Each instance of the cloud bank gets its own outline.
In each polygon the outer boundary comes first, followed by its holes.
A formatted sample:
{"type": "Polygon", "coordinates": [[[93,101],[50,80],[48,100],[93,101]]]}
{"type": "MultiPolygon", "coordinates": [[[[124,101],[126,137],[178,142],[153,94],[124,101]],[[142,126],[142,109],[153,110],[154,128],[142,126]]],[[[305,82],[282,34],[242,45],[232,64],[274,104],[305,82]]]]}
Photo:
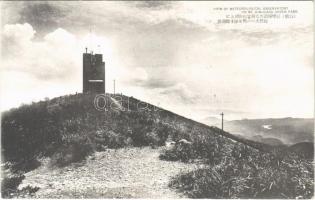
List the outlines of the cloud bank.
{"type": "MultiPolygon", "coordinates": [[[[106,79],[107,91],[112,92],[112,80],[116,79],[117,91],[142,99],[195,119],[199,119],[211,115],[217,115],[219,111],[227,111],[226,116],[231,118],[288,117],[313,117],[313,46],[312,9],[308,8],[310,2],[270,3],[280,5],[284,4],[300,10],[297,19],[280,24],[276,22],[264,25],[258,24],[237,26],[233,25],[219,25],[214,22],[221,15],[212,9],[219,6],[241,6],[217,2],[42,2],[7,2],[2,4],[3,22],[1,37],[1,94],[2,98],[1,108],[5,109],[35,100],[82,91],[82,62],[81,57],[85,47],[103,53],[106,64],[107,80],[106,79]]],[[[249,3],[257,6],[265,4],[262,1],[249,3]]]]}

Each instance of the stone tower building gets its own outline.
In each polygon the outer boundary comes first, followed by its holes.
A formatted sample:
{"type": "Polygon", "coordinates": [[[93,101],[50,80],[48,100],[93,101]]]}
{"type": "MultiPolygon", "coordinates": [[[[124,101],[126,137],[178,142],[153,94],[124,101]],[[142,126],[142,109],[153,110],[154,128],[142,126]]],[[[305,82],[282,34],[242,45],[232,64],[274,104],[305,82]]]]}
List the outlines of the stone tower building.
{"type": "Polygon", "coordinates": [[[89,53],[87,53],[87,47],[85,53],[83,53],[83,93],[87,93],[89,92],[93,93],[104,94],[105,92],[105,62],[103,62],[103,59],[102,54],[93,54],[93,52],[89,53]]]}

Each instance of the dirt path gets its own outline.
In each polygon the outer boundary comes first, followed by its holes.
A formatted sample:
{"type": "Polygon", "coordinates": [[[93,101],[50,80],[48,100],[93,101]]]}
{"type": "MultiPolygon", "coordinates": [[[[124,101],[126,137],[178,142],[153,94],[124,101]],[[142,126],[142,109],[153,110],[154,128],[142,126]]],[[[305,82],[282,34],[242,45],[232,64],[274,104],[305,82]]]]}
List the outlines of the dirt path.
{"type": "Polygon", "coordinates": [[[158,158],[160,149],[151,149],[149,146],[144,148],[129,148],[114,150],[108,150],[104,152],[98,152],[88,158],[84,163],[78,164],[73,164],[67,167],[51,169],[45,164],[39,168],[26,174],[26,177],[18,188],[22,188],[28,185],[41,187],[41,189],[35,193],[37,198],[181,198],[185,197],[171,189],[168,186],[170,179],[181,172],[187,172],[197,167],[192,164],[186,164],[179,162],[175,162],[163,161],[158,158]]]}

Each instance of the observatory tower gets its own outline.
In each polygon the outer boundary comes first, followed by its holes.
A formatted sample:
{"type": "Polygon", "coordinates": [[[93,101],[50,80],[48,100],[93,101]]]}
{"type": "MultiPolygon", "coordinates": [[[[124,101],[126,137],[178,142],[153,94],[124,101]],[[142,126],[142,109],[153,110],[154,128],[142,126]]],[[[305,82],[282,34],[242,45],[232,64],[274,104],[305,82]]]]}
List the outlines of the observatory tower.
{"type": "Polygon", "coordinates": [[[87,92],[93,93],[104,94],[105,92],[105,62],[103,62],[103,55],[101,54],[93,54],[93,52],[89,53],[87,51],[87,47],[85,53],[83,53],[83,93],[89,93],[87,92]]]}

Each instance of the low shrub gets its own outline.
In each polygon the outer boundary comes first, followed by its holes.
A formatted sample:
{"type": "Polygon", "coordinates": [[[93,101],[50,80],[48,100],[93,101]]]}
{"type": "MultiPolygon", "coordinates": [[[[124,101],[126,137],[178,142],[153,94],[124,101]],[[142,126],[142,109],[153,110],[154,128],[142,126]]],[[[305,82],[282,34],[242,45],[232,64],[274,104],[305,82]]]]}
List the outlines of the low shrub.
{"type": "Polygon", "coordinates": [[[25,177],[24,175],[20,174],[15,174],[7,175],[9,174],[4,174],[4,177],[2,177],[1,186],[1,194],[2,198],[12,198],[12,195],[10,194],[14,194],[19,190],[17,189],[19,185],[25,177]]]}
{"type": "Polygon", "coordinates": [[[145,136],[145,140],[149,145],[154,146],[158,146],[160,143],[160,137],[156,134],[158,133],[152,132],[148,132],[150,133],[146,133],[145,136]]]}
{"type": "MultiPolygon", "coordinates": [[[[227,156],[228,149],[228,145],[222,137],[206,135],[202,137],[193,137],[192,140],[193,140],[191,144],[187,144],[183,143],[181,144],[177,143],[175,148],[169,149],[161,153],[160,159],[167,160],[175,161],[177,160],[181,161],[186,162],[197,159],[204,159],[206,163],[212,164],[216,164],[221,161],[222,157],[227,156]]],[[[187,140],[191,140],[189,137],[187,140]]]]}
{"type": "Polygon", "coordinates": [[[16,195],[14,195],[14,198],[18,197],[19,198],[28,198],[33,196],[40,188],[35,186],[36,187],[30,186],[29,185],[25,187],[20,190],[17,191],[16,195]]]}
{"type": "Polygon", "coordinates": [[[105,142],[106,145],[110,148],[120,148],[126,146],[127,142],[127,137],[119,133],[115,133],[114,131],[107,131],[104,136],[105,142]]]}
{"type": "Polygon", "coordinates": [[[220,164],[211,165],[207,168],[197,170],[186,174],[182,174],[174,178],[169,185],[185,193],[190,197],[195,198],[311,198],[314,193],[314,170],[312,164],[308,161],[300,158],[293,154],[285,156],[277,156],[271,153],[256,152],[243,145],[235,144],[232,155],[221,158],[220,164]]]}
{"type": "Polygon", "coordinates": [[[74,137],[72,141],[70,141],[63,146],[61,147],[52,155],[51,160],[51,165],[55,165],[61,167],[62,167],[74,162],[78,162],[84,160],[88,154],[89,155],[92,151],[93,153],[93,145],[88,141],[88,137],[82,138],[78,137],[74,137]]]}
{"type": "Polygon", "coordinates": [[[24,159],[17,163],[13,163],[13,166],[12,164],[11,169],[14,173],[19,172],[25,172],[25,173],[35,169],[39,167],[42,164],[36,159],[38,158],[33,158],[29,159],[24,159]]]}
{"type": "Polygon", "coordinates": [[[196,158],[196,153],[194,147],[193,149],[193,145],[187,144],[176,144],[174,148],[168,149],[161,153],[159,157],[159,158],[163,160],[178,161],[188,162],[189,161],[192,159],[196,158]]]}
{"type": "Polygon", "coordinates": [[[189,197],[198,198],[237,198],[236,194],[243,192],[245,184],[244,184],[246,180],[242,179],[234,179],[232,178],[224,181],[224,177],[218,172],[215,169],[210,168],[206,169],[201,169],[179,176],[170,183],[170,186],[177,188],[183,192],[185,192],[189,197]]]}

